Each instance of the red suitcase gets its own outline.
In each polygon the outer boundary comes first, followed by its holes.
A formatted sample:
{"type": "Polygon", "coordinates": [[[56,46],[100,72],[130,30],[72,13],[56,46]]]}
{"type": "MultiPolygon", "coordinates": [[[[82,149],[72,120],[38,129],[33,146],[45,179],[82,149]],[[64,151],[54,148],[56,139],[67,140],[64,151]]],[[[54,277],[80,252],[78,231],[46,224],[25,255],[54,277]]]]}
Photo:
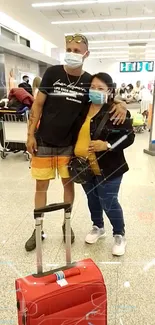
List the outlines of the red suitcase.
{"type": "Polygon", "coordinates": [[[27,276],[16,280],[17,309],[18,311],[18,324],[21,325],[107,325],[107,300],[106,289],[103,277],[99,269],[90,258],[75,263],[71,263],[71,230],[70,223],[71,205],[62,203],[60,204],[54,204],[46,206],[45,208],[34,211],[34,217],[36,221],[36,235],[37,257],[37,274],[27,276]],[[56,211],[64,208],[66,219],[66,266],[43,273],[42,267],[41,232],[41,221],[45,212],[56,211]]]}

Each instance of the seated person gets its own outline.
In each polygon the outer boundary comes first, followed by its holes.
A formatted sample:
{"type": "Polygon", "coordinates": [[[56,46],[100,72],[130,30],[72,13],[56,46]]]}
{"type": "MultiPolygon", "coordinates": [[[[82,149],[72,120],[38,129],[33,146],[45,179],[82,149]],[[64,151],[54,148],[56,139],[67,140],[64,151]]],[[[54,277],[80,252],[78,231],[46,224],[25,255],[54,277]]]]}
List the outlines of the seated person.
{"type": "Polygon", "coordinates": [[[96,243],[99,238],[104,237],[105,233],[103,214],[103,210],[109,219],[113,229],[114,242],[112,252],[113,255],[122,256],[125,252],[126,243],[125,234],[125,225],[122,208],[118,201],[118,195],[121,183],[123,178],[123,174],[128,171],[129,167],[124,156],[124,149],[131,145],[134,141],[135,136],[133,130],[132,123],[129,111],[127,111],[127,117],[123,125],[113,125],[110,113],[114,98],[113,82],[111,77],[105,73],[98,73],[92,77],[89,93],[90,102],[88,105],[86,120],[85,117],[79,133],[74,152],[76,157],[88,157],[90,165],[93,171],[94,176],[91,181],[87,181],[84,185],[82,185],[87,197],[91,218],[93,225],[92,229],[85,239],[86,243],[92,244],[96,243]],[[98,127],[106,112],[110,112],[108,118],[104,128],[102,129],[98,140],[93,141],[93,135],[98,127]],[[118,142],[116,146],[116,141],[118,142]]]}
{"type": "Polygon", "coordinates": [[[120,88],[118,89],[117,94],[119,96],[123,99],[124,99],[124,96],[126,92],[126,84],[124,83],[122,83],[120,88]]]}
{"type": "Polygon", "coordinates": [[[126,88],[125,99],[126,103],[128,104],[136,101],[135,96],[134,98],[135,93],[134,92],[134,88],[132,84],[128,84],[126,88]]]}

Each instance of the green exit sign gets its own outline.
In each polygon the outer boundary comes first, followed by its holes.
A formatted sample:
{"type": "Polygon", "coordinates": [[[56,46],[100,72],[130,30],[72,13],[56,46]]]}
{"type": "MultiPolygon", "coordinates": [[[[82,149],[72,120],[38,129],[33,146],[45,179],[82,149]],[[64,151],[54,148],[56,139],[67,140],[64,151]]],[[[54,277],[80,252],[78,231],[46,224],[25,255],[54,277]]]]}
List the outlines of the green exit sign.
{"type": "Polygon", "coordinates": [[[134,62],[120,62],[120,72],[153,72],[154,70],[154,61],[138,61],[134,62]]]}

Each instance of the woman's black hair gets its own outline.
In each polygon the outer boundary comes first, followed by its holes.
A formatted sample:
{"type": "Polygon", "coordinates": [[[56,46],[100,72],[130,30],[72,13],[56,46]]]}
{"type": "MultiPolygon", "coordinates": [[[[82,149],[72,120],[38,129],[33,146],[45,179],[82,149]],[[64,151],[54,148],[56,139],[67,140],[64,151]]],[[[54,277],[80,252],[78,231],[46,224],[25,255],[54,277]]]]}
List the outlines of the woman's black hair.
{"type": "Polygon", "coordinates": [[[100,72],[101,73],[94,74],[91,79],[91,83],[95,77],[96,78],[105,83],[108,87],[111,92],[110,93],[108,97],[108,103],[113,103],[115,96],[115,84],[114,84],[112,79],[110,75],[109,74],[100,72]]]}

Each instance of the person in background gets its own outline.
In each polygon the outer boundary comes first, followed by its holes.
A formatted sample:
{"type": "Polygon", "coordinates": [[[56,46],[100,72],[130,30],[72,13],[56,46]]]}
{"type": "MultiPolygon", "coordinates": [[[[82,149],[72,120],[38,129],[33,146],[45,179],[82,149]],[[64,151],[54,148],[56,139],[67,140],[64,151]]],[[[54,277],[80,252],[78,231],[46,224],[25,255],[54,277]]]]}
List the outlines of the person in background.
{"type": "Polygon", "coordinates": [[[142,89],[141,85],[141,81],[137,81],[136,84],[135,88],[134,89],[134,98],[135,98],[137,102],[141,101],[141,89],[142,89]]]}
{"type": "Polygon", "coordinates": [[[147,120],[149,108],[153,101],[152,102],[152,97],[150,92],[144,85],[143,87],[142,85],[140,94],[141,100],[141,111],[144,117],[146,117],[147,120]]]}
{"type": "Polygon", "coordinates": [[[135,136],[133,130],[132,124],[129,111],[127,111],[127,117],[123,125],[113,125],[110,112],[113,102],[114,95],[112,78],[107,73],[98,73],[92,77],[89,93],[90,103],[88,103],[87,108],[88,114],[80,130],[74,151],[75,156],[80,157],[88,158],[94,174],[94,178],[82,185],[87,196],[88,204],[93,224],[92,229],[85,239],[86,243],[91,244],[96,243],[98,239],[105,236],[104,222],[103,217],[103,211],[105,212],[113,228],[114,243],[112,250],[113,255],[122,256],[125,252],[126,243],[125,234],[125,226],[122,208],[121,207],[118,201],[118,195],[123,176],[124,173],[128,171],[128,166],[124,156],[124,149],[131,145],[134,141],[135,136]],[[95,132],[104,116],[109,111],[109,119],[102,130],[98,140],[92,141],[95,132]],[[113,147],[113,145],[118,141],[117,146],[113,147]],[[122,137],[126,138],[121,142],[122,137]]]}
{"type": "Polygon", "coordinates": [[[135,93],[139,93],[141,90],[141,81],[137,81],[136,84],[135,89],[134,87],[134,91],[135,93]]]}
{"type": "Polygon", "coordinates": [[[41,80],[41,77],[35,77],[33,81],[32,88],[32,94],[34,98],[35,99],[36,99],[39,89],[41,82],[42,78],[41,80]]]}
{"type": "Polygon", "coordinates": [[[126,102],[126,95],[127,91],[126,88],[126,84],[124,83],[122,83],[120,88],[118,88],[115,95],[115,99],[120,100],[126,102]]]}
{"type": "Polygon", "coordinates": [[[127,104],[137,101],[136,100],[134,96],[135,95],[134,88],[132,84],[128,84],[126,88],[125,98],[124,98],[127,104]]]}
{"type": "Polygon", "coordinates": [[[122,84],[120,89],[117,92],[117,96],[116,94],[115,99],[124,101],[125,102],[128,104],[129,103],[131,103],[135,101],[134,96],[134,90],[133,90],[134,88],[132,84],[128,84],[126,87],[125,84],[122,84]]]}
{"type": "Polygon", "coordinates": [[[17,83],[15,79],[14,73],[14,69],[12,69],[10,70],[9,79],[9,92],[14,88],[18,87],[17,86],[17,83]]]}
{"type": "Polygon", "coordinates": [[[18,85],[19,88],[23,88],[29,93],[32,95],[32,88],[30,84],[29,83],[29,77],[26,75],[24,75],[23,78],[23,82],[18,85]]]}
{"type": "MultiPolygon", "coordinates": [[[[47,193],[50,181],[55,178],[57,173],[61,176],[64,191],[64,202],[73,204],[74,198],[74,185],[69,175],[68,164],[73,153],[73,147],[76,141],[75,126],[77,119],[82,119],[83,114],[86,112],[89,99],[88,94],[91,79],[91,75],[83,70],[83,64],[85,59],[89,56],[88,41],[84,35],[78,34],[66,36],[66,48],[65,59],[66,65],[56,65],[48,68],[43,77],[37,97],[32,107],[29,122],[27,144],[27,150],[32,156],[32,161],[31,168],[32,176],[36,181],[35,208],[39,208],[45,206],[47,201],[47,193]],[[36,133],[36,130],[39,120],[40,122],[39,127],[36,133]]],[[[113,123],[123,123],[126,116],[126,106],[124,103],[116,102],[112,108],[111,108],[113,123]]],[[[25,250],[32,251],[36,246],[35,229],[25,245],[25,250]]],[[[64,243],[66,239],[65,222],[64,220],[62,227],[64,243]]],[[[75,236],[73,230],[71,230],[71,241],[74,242],[75,236]]],[[[45,238],[43,229],[42,231],[42,241],[45,238]]]]}
{"type": "Polygon", "coordinates": [[[125,95],[126,89],[126,84],[124,83],[122,83],[120,88],[118,90],[117,95],[121,95],[119,96],[123,98],[124,93],[125,95]]]}

